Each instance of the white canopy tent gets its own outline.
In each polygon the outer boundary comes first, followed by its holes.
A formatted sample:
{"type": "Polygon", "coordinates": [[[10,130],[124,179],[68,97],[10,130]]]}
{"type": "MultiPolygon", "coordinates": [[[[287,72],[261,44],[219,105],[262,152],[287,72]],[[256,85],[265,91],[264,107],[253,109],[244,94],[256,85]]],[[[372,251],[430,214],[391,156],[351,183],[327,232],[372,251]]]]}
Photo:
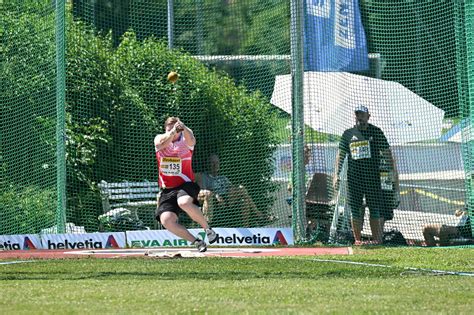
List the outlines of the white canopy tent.
{"type": "MultiPolygon", "coordinates": [[[[342,72],[304,72],[304,122],[315,130],[325,133],[340,135],[348,128],[354,125],[355,121],[353,110],[356,106],[361,105],[368,107],[371,115],[370,122],[383,130],[390,144],[397,144],[434,139],[440,138],[444,115],[443,111],[397,82],[388,81],[342,72]]],[[[271,100],[273,104],[291,115],[291,75],[280,75],[276,77],[275,85],[271,100]]]]}

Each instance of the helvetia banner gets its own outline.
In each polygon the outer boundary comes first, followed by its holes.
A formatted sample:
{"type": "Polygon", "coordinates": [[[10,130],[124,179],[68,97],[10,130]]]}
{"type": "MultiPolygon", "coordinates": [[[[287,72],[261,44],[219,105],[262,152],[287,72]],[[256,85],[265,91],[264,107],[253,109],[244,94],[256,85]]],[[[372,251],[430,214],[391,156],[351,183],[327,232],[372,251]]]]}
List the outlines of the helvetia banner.
{"type": "Polygon", "coordinates": [[[116,232],[114,233],[99,233],[77,234],[45,234],[41,236],[43,247],[45,249],[94,249],[117,248],[125,248],[125,232],[116,232]]]}
{"type": "MultiPolygon", "coordinates": [[[[212,245],[221,246],[247,246],[290,245],[294,245],[293,236],[293,232],[291,228],[215,228],[214,230],[217,234],[217,241],[212,245]]],[[[132,231],[126,232],[127,236],[127,245],[131,247],[175,247],[190,246],[192,243],[180,238],[165,230],[146,230],[144,231],[132,231]]],[[[205,234],[202,229],[190,229],[191,234],[208,242],[205,234]]]]}
{"type": "Polygon", "coordinates": [[[0,235],[0,250],[29,250],[42,249],[41,241],[39,235],[33,234],[28,234],[24,235],[0,235]]]}

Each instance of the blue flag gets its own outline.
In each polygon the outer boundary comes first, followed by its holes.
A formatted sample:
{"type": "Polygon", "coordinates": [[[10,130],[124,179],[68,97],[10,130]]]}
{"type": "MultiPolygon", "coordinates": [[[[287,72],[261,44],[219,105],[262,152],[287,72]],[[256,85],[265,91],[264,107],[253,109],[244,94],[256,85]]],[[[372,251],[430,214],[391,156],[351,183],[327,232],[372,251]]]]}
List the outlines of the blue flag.
{"type": "Polygon", "coordinates": [[[369,69],[369,64],[365,33],[362,25],[358,0],[305,0],[305,13],[304,60],[305,71],[364,71],[369,69]]]}

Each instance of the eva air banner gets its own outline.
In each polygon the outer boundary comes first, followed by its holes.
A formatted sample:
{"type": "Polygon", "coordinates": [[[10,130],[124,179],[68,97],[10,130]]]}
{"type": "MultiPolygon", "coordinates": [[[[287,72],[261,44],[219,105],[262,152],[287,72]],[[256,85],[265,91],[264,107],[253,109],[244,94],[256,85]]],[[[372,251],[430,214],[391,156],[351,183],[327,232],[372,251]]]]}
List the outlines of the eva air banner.
{"type": "MultiPolygon", "coordinates": [[[[213,228],[217,235],[217,241],[211,245],[220,246],[248,246],[289,245],[294,245],[292,228],[213,228]]],[[[191,243],[176,236],[166,230],[145,230],[143,231],[132,231],[126,232],[127,240],[127,245],[131,247],[174,247],[191,246],[191,243]]],[[[190,229],[191,234],[207,241],[205,234],[202,229],[190,229]]]]}
{"type": "Polygon", "coordinates": [[[39,236],[35,234],[27,234],[25,235],[0,235],[0,251],[5,250],[29,250],[42,249],[41,241],[39,236]]]}
{"type": "Polygon", "coordinates": [[[349,72],[354,71],[363,71],[369,69],[369,63],[365,32],[361,20],[358,0],[305,0],[304,56],[305,71],[345,71],[349,72]]]}
{"type": "Polygon", "coordinates": [[[42,244],[44,249],[93,249],[116,248],[125,248],[126,243],[125,240],[125,232],[115,232],[113,233],[98,233],[76,234],[45,234],[41,235],[42,244]]]}

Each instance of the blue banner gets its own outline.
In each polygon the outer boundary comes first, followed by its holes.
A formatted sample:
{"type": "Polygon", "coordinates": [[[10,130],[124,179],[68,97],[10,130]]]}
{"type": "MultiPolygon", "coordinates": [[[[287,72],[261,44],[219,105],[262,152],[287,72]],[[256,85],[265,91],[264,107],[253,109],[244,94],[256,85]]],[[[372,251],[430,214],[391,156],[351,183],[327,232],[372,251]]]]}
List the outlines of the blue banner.
{"type": "Polygon", "coordinates": [[[358,0],[305,0],[305,24],[304,55],[305,71],[345,71],[349,72],[354,71],[364,71],[369,69],[369,64],[365,33],[362,25],[358,0]]]}

